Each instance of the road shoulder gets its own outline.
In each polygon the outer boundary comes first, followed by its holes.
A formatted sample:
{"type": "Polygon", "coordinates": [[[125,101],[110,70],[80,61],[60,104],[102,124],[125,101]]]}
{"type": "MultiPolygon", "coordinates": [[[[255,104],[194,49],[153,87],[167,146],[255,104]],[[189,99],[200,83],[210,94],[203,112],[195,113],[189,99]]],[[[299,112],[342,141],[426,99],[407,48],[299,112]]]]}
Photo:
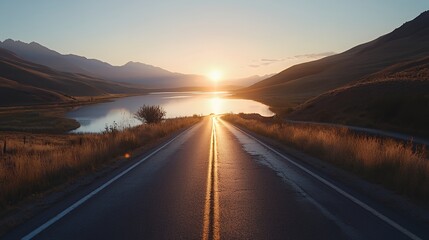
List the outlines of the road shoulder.
{"type": "Polygon", "coordinates": [[[334,180],[336,182],[338,182],[367,198],[373,200],[379,204],[397,213],[402,216],[406,216],[410,218],[416,219],[424,224],[429,225],[429,203],[420,202],[407,198],[376,184],[371,183],[360,177],[354,174],[339,168],[329,163],[316,158],[280,143],[277,141],[250,131],[232,123],[228,122],[238,128],[242,131],[254,137],[277,150],[287,155],[292,157],[297,161],[303,163],[307,166],[312,168],[334,180]]]}
{"type": "Polygon", "coordinates": [[[0,236],[4,235],[36,216],[46,211],[57,211],[67,204],[71,205],[75,200],[80,198],[100,186],[113,176],[115,176],[134,164],[144,157],[148,155],[162,145],[168,142],[184,132],[202,123],[201,121],[187,128],[179,130],[169,135],[151,143],[134,150],[131,154],[131,158],[127,159],[123,157],[119,157],[114,159],[107,164],[101,167],[92,173],[79,176],[68,182],[41,194],[35,195],[28,199],[18,204],[11,209],[0,216],[0,236]]]}

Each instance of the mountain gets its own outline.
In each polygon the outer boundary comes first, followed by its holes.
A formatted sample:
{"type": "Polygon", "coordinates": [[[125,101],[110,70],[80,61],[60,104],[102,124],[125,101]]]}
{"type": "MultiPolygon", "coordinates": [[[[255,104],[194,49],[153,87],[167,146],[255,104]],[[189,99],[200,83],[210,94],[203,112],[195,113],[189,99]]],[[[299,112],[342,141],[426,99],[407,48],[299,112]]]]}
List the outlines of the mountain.
{"type": "Polygon", "coordinates": [[[128,87],[119,83],[111,82],[85,75],[58,71],[45,66],[26,61],[20,58],[13,52],[0,48],[0,106],[28,105],[31,104],[54,103],[74,101],[76,96],[97,96],[121,93],[135,93],[142,92],[142,89],[128,87]]]}
{"type": "Polygon", "coordinates": [[[289,119],[309,121],[330,122],[352,125],[356,125],[375,128],[381,128],[410,133],[429,137],[429,56],[418,59],[404,62],[393,65],[362,79],[356,83],[352,84],[330,91],[312,99],[299,106],[291,113],[287,116],[289,119]]]}
{"type": "Polygon", "coordinates": [[[0,48],[8,50],[16,54],[20,58],[27,61],[47,66],[54,69],[65,72],[71,72],[88,73],[79,67],[71,63],[67,60],[61,57],[62,55],[39,44],[35,42],[27,43],[29,44],[19,41],[15,41],[11,39],[8,39],[0,43],[0,48]]]}
{"type": "Polygon", "coordinates": [[[422,58],[429,55],[429,11],[425,11],[413,20],[404,24],[390,33],[372,41],[355,47],[345,52],[318,60],[293,66],[269,78],[236,92],[239,95],[246,96],[250,98],[258,99],[273,106],[284,106],[292,104],[298,104],[326,92],[348,84],[356,83],[361,79],[394,64],[422,58]]]}
{"type": "Polygon", "coordinates": [[[207,85],[204,77],[196,75],[175,73],[163,69],[158,67],[136,62],[129,62],[122,66],[114,66],[96,59],[88,59],[84,57],[71,54],[64,55],[45,47],[35,42],[27,43],[8,39],[0,43],[0,47],[13,52],[19,57],[25,60],[50,67],[59,71],[79,73],[113,81],[141,85],[146,88],[173,88],[194,86],[195,87],[207,85]]]}

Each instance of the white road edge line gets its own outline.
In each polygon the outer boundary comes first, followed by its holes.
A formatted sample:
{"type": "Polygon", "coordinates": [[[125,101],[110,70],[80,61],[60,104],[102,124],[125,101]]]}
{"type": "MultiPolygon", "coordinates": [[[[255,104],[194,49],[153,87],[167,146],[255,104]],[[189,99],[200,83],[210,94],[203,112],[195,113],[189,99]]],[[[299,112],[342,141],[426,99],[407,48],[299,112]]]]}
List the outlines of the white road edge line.
{"type": "Polygon", "coordinates": [[[23,240],[29,240],[31,239],[43,231],[56,222],[75,209],[81,205],[95,195],[110,185],[124,175],[154,155],[178,138],[188,131],[194,127],[191,127],[178,135],[157,149],[122,172],[117,175],[113,178],[96,189],[70,206],[54,217],[28,234],[21,238],[23,240]]]}
{"type": "Polygon", "coordinates": [[[374,215],[380,219],[396,229],[405,235],[414,240],[421,240],[421,238],[417,236],[394,221],[372,208],[363,202],[354,197],[328,181],[314,173],[298,163],[292,160],[288,157],[279,152],[261,141],[237,127],[232,124],[231,125],[235,128],[244,134],[253,139],[268,149],[272,151],[289,162],[315,178],[350,200],[361,207],[374,215]]]}

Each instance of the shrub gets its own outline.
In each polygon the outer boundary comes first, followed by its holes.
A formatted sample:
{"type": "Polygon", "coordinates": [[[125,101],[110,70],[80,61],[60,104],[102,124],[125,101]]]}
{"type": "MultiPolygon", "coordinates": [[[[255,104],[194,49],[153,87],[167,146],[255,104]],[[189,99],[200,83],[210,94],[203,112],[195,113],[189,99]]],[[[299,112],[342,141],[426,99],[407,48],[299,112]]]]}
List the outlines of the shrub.
{"type": "Polygon", "coordinates": [[[140,107],[134,115],[134,117],[144,123],[152,124],[153,123],[157,123],[161,122],[164,117],[165,117],[166,113],[162,107],[158,105],[151,106],[147,105],[142,105],[144,106],[140,107]]]}

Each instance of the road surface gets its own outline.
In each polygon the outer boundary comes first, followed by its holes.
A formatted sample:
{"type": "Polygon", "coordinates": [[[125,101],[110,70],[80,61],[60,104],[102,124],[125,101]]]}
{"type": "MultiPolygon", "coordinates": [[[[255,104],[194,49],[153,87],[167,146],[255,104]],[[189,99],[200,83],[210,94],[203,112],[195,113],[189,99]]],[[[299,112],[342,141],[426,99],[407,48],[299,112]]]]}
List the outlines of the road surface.
{"type": "Polygon", "coordinates": [[[418,239],[428,237],[427,226],[408,218],[399,215],[393,211],[356,193],[313,168],[274,149],[214,116],[204,120],[153,151],[143,156],[106,179],[101,179],[90,186],[59,203],[8,233],[3,239],[418,239]]]}

